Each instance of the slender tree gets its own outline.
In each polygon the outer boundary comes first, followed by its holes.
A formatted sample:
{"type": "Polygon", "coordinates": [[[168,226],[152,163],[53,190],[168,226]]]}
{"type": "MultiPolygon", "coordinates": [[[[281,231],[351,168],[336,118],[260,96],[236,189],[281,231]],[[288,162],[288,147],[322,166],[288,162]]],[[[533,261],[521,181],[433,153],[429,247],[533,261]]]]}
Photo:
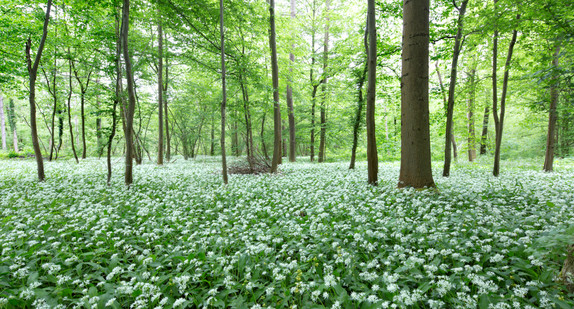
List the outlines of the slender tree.
{"type": "MultiPolygon", "coordinates": [[[[500,101],[500,116],[498,112],[497,95],[497,77],[496,79],[497,71],[497,52],[498,38],[499,34],[497,28],[494,35],[493,50],[493,114],[495,125],[495,152],[494,159],[493,174],[495,177],[499,176],[500,170],[500,164],[501,144],[505,113],[505,107],[509,76],[509,72],[513,51],[517,38],[517,29],[513,30],[512,38],[509,44],[503,79],[503,86],[500,101]]],[[[520,19],[520,14],[517,15],[517,20],[520,19]]]]}
{"type": "Polygon", "coordinates": [[[122,37],[122,47],[127,80],[128,102],[127,110],[125,110],[125,122],[126,126],[125,137],[126,144],[125,163],[125,185],[130,186],[133,182],[133,167],[134,145],[134,134],[133,123],[136,101],[134,80],[132,68],[131,57],[129,53],[128,39],[129,29],[129,20],[130,0],[123,0],[122,19],[122,25],[121,29],[122,37]]]}
{"type": "MultiPolygon", "coordinates": [[[[354,169],[356,161],[356,152],[358,144],[359,131],[361,126],[364,104],[363,87],[367,76],[369,61],[366,59],[363,70],[359,74],[357,86],[358,90],[358,97],[357,108],[353,125],[353,139],[351,157],[349,169],[354,169]]],[[[369,40],[368,23],[367,21],[367,27],[365,28],[364,41],[365,53],[368,58],[369,49],[368,38],[369,40]]]]}
{"type": "Polygon", "coordinates": [[[417,188],[436,187],[432,176],[430,144],[428,85],[429,81],[428,57],[429,59],[429,0],[403,0],[403,39],[401,93],[401,164],[398,188],[411,187],[417,188]]]}
{"type": "Polygon", "coordinates": [[[163,141],[163,111],[164,107],[163,96],[163,37],[161,17],[159,9],[158,10],[158,23],[157,27],[158,31],[158,71],[157,69],[158,77],[158,141],[158,152],[157,165],[163,165],[163,155],[164,148],[163,141]]]}
{"type": "Polygon", "coordinates": [[[28,38],[26,46],[26,53],[27,67],[29,75],[29,92],[30,114],[30,123],[33,147],[37,164],[38,176],[39,181],[43,181],[45,178],[42,155],[39,143],[36,120],[35,87],[38,69],[45,43],[48,32],[49,17],[52,4],[52,0],[48,0],[43,27],[43,34],[33,64],[31,58],[31,38],[28,38]]]}
{"type": "Polygon", "coordinates": [[[367,18],[369,38],[368,65],[368,84],[367,101],[366,118],[367,140],[368,181],[372,185],[377,185],[378,179],[378,155],[376,142],[375,119],[376,84],[377,47],[376,21],[375,8],[375,0],[369,0],[368,3],[368,18],[367,18]]]}
{"type": "Polygon", "coordinates": [[[327,71],[328,67],[329,51],[329,43],[330,11],[330,0],[325,0],[325,11],[326,17],[324,41],[323,62],[322,90],[323,94],[322,100],[320,108],[320,142],[319,149],[318,162],[324,162],[326,158],[326,107],[328,94],[327,90],[328,76],[327,71]]]}
{"type": "MultiPolygon", "coordinates": [[[[555,143],[556,130],[557,114],[557,108],[559,96],[556,73],[554,73],[551,81],[550,92],[550,104],[549,115],[548,128],[546,148],[545,156],[545,160],[543,169],[545,172],[549,172],[553,171],[553,166],[555,143]]],[[[552,63],[553,70],[557,70],[558,69],[560,49],[560,45],[555,47],[555,50],[552,63]]]]}
{"type": "Polygon", "coordinates": [[[67,100],[67,106],[68,122],[70,137],[70,141],[72,149],[73,154],[77,164],[79,162],[75,146],[73,131],[73,129],[71,121],[71,99],[73,91],[72,76],[72,61],[71,56],[70,49],[68,46],[68,58],[69,70],[68,74],[69,88],[67,100]]]}
{"type": "Polygon", "coordinates": [[[8,120],[11,132],[12,132],[13,138],[13,148],[15,152],[19,152],[18,141],[17,129],[16,124],[16,119],[14,102],[13,98],[9,100],[8,111],[8,120]]]}
{"type": "Polygon", "coordinates": [[[483,121],[481,137],[480,144],[480,155],[485,155],[486,153],[487,142],[488,134],[488,125],[490,112],[488,103],[487,102],[484,111],[483,121]]]}
{"type": "Polygon", "coordinates": [[[315,44],[316,28],[315,24],[316,20],[316,10],[317,12],[316,4],[316,0],[312,0],[312,14],[311,53],[310,79],[312,87],[311,98],[311,119],[310,142],[310,161],[313,162],[315,155],[315,120],[316,98],[317,91],[319,84],[314,79],[314,68],[316,60],[315,53],[315,44]]]}
{"type": "Polygon", "coordinates": [[[222,90],[221,117],[221,140],[222,170],[223,181],[226,185],[228,182],[228,178],[226,157],[225,142],[226,109],[227,96],[226,89],[226,82],[225,59],[225,47],[224,24],[224,11],[223,0],[220,0],[220,19],[221,57],[221,68],[222,90]]]}
{"type": "MultiPolygon", "coordinates": [[[[291,45],[290,60],[291,65],[289,69],[290,70],[289,80],[286,91],[286,98],[288,110],[289,132],[289,162],[296,162],[296,151],[295,128],[295,122],[293,100],[293,91],[292,87],[293,81],[293,66],[295,62],[295,58],[293,53],[293,49],[295,49],[295,45],[293,44],[291,45]]],[[[296,17],[296,11],[295,0],[290,0],[291,18],[294,21],[296,17]]]]}
{"type": "Polygon", "coordinates": [[[3,97],[1,93],[0,94],[0,129],[2,137],[2,149],[5,150],[7,149],[7,138],[5,120],[3,97]]]}
{"type": "MultiPolygon", "coordinates": [[[[80,104],[81,112],[80,110],[81,116],[81,129],[82,145],[83,147],[81,157],[84,160],[87,156],[86,136],[85,129],[85,101],[86,93],[88,89],[90,83],[91,77],[93,71],[91,68],[88,72],[86,79],[86,83],[84,84],[81,79],[76,68],[73,60],[71,60],[72,67],[74,72],[74,75],[80,87],[80,92],[81,106],[80,104]]],[[[99,122],[97,125],[99,125],[98,130],[98,134],[100,134],[99,131],[101,128],[101,119],[98,118],[99,122]]],[[[98,135],[98,146],[100,141],[98,135]]]]}
{"type": "Polygon", "coordinates": [[[468,112],[467,116],[468,120],[468,158],[469,162],[475,161],[476,155],[476,138],[475,129],[474,110],[475,94],[476,86],[475,82],[476,70],[472,69],[470,73],[470,92],[467,101],[467,106],[468,112]]]}
{"type": "MultiPolygon", "coordinates": [[[[121,61],[122,45],[122,37],[123,33],[120,29],[120,18],[117,10],[114,6],[115,17],[116,21],[115,23],[116,33],[116,48],[114,61],[116,72],[116,76],[115,95],[113,101],[112,121],[112,125],[111,132],[108,138],[107,149],[107,180],[108,186],[111,182],[112,172],[112,167],[111,158],[113,142],[116,133],[117,121],[117,108],[118,104],[122,99],[122,65],[121,61]]],[[[122,103],[120,106],[124,105],[122,103]]]]}
{"type": "Polygon", "coordinates": [[[168,105],[168,97],[169,73],[169,59],[167,51],[168,51],[168,44],[167,35],[164,31],[165,38],[164,39],[164,48],[166,52],[165,59],[165,80],[163,88],[164,111],[165,127],[165,135],[166,139],[165,156],[168,163],[171,159],[171,139],[169,122],[168,105]]]}
{"type": "MultiPolygon", "coordinates": [[[[453,58],[451,66],[451,71],[447,109],[447,115],[445,139],[445,159],[443,171],[443,177],[447,177],[450,175],[451,155],[451,142],[454,138],[452,133],[454,105],[455,101],[455,90],[457,79],[457,72],[458,60],[461,49],[461,44],[463,28],[463,22],[468,0],[463,0],[460,8],[456,7],[459,11],[457,26],[457,33],[455,39],[455,44],[453,54],[453,58]]],[[[455,5],[456,1],[454,1],[455,5]]]]}
{"type": "Polygon", "coordinates": [[[272,80],[273,88],[274,112],[274,149],[271,169],[270,173],[276,173],[282,155],[281,148],[281,114],[279,100],[279,79],[276,42],[275,17],[275,0],[269,0],[270,24],[270,30],[269,41],[271,53],[272,80]]]}

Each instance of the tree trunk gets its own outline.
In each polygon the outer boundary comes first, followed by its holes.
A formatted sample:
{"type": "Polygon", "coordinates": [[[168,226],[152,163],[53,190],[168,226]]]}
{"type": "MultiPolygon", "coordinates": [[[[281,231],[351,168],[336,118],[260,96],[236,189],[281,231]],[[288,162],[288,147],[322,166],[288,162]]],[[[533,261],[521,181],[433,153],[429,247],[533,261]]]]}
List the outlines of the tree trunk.
{"type": "Polygon", "coordinates": [[[468,0],[463,0],[459,12],[457,27],[457,33],[455,39],[455,43],[451,68],[451,72],[448,98],[447,105],[447,115],[445,139],[445,159],[443,171],[443,177],[449,177],[450,173],[451,157],[451,147],[454,143],[453,128],[453,118],[455,89],[457,80],[457,70],[458,60],[461,48],[461,43],[463,27],[463,21],[468,0]]]}
{"type": "Polygon", "coordinates": [[[79,163],[78,157],[76,152],[74,139],[73,128],[71,120],[71,99],[73,91],[72,78],[72,63],[70,51],[70,48],[68,48],[69,66],[69,89],[67,101],[67,107],[68,121],[70,137],[70,141],[74,157],[76,161],[76,163],[79,163]]]}
{"type": "MultiPolygon", "coordinates": [[[[107,148],[107,184],[111,185],[112,169],[111,159],[113,140],[116,134],[117,118],[117,107],[118,103],[122,100],[122,78],[121,71],[122,73],[121,62],[121,54],[122,50],[121,46],[122,42],[122,33],[119,28],[120,21],[119,14],[114,6],[114,11],[116,20],[115,25],[115,30],[117,39],[116,44],[116,54],[114,59],[116,68],[116,83],[115,96],[113,100],[112,128],[108,139],[107,148]]],[[[122,103],[120,106],[124,105],[122,103]]]]}
{"type": "MultiPolygon", "coordinates": [[[[89,71],[85,86],[82,82],[80,78],[77,70],[73,61],[69,60],[71,61],[72,68],[74,72],[74,75],[80,87],[81,95],[81,128],[82,144],[83,148],[81,157],[84,159],[86,158],[87,146],[86,146],[85,123],[85,95],[89,86],[91,74],[92,74],[92,70],[89,71]]],[[[99,130],[98,132],[98,149],[99,147],[100,140],[99,137],[99,130]]],[[[99,124],[101,127],[101,119],[98,118],[99,124]]],[[[99,105],[99,100],[98,103],[99,105]]]]}
{"type": "MultiPolygon", "coordinates": [[[[296,151],[295,128],[295,123],[293,101],[292,85],[293,83],[293,67],[295,60],[293,52],[291,50],[290,54],[290,61],[291,65],[289,70],[290,72],[290,76],[286,91],[286,98],[288,110],[289,132],[289,162],[296,162],[296,151]]],[[[290,0],[291,8],[291,19],[295,21],[296,13],[295,0],[290,0]]],[[[291,49],[295,49],[295,45],[291,44],[291,49]]]]}
{"type": "Polygon", "coordinates": [[[468,100],[467,98],[468,115],[467,113],[468,121],[468,158],[469,162],[473,162],[476,157],[476,145],[475,147],[476,141],[475,130],[474,111],[475,91],[476,87],[475,80],[476,70],[472,68],[470,76],[470,92],[468,100]]]}
{"type": "Polygon", "coordinates": [[[318,162],[325,162],[326,140],[326,107],[328,94],[327,91],[327,84],[328,80],[327,73],[329,54],[329,33],[330,19],[329,15],[330,5],[330,0],[326,0],[326,19],[324,41],[323,67],[322,91],[323,95],[320,110],[320,119],[321,123],[320,134],[320,138],[319,155],[318,162]]]}
{"type": "MultiPolygon", "coordinates": [[[[100,115],[101,111],[100,112],[101,106],[100,98],[99,93],[96,97],[97,114],[96,123],[96,130],[97,144],[97,148],[98,158],[100,158],[103,154],[104,146],[102,140],[102,120],[100,115]]],[[[99,83],[99,78],[97,78],[96,81],[96,85],[100,84],[99,83]]]]}
{"type": "Polygon", "coordinates": [[[43,181],[45,177],[43,165],[43,160],[39,143],[36,120],[35,86],[38,68],[47,36],[50,12],[52,4],[52,0],[48,0],[47,5],[43,28],[43,34],[35,58],[34,63],[32,63],[31,56],[31,38],[28,38],[26,46],[26,53],[27,67],[29,75],[29,92],[30,114],[30,120],[31,134],[34,151],[37,164],[38,177],[39,181],[43,181]]]}
{"type": "Polygon", "coordinates": [[[210,152],[210,156],[214,156],[215,154],[215,127],[213,114],[212,113],[211,120],[211,133],[210,152]]]}
{"type": "MultiPolygon", "coordinates": [[[[253,136],[252,131],[252,125],[250,109],[249,102],[249,96],[247,87],[244,82],[242,74],[239,74],[239,78],[240,86],[242,93],[244,108],[244,115],[246,130],[246,142],[247,158],[254,156],[253,136]]],[[[251,165],[252,160],[248,160],[249,164],[251,165]]]]}
{"type": "Polygon", "coordinates": [[[227,94],[226,93],[226,82],[225,59],[224,22],[224,11],[223,0],[220,0],[220,26],[221,48],[221,64],[222,70],[221,74],[222,82],[222,92],[221,117],[221,142],[222,166],[222,170],[223,182],[228,185],[228,179],[226,158],[225,143],[225,133],[226,111],[227,94]]]}
{"type": "Polygon", "coordinates": [[[367,18],[369,38],[368,65],[368,83],[367,102],[366,117],[367,139],[367,150],[368,172],[368,183],[372,185],[377,185],[378,181],[378,155],[376,142],[375,119],[376,84],[377,46],[376,23],[375,4],[375,0],[369,0],[368,3],[368,18],[367,18]]]}
{"type": "Polygon", "coordinates": [[[311,121],[310,144],[310,161],[313,162],[315,154],[315,118],[316,96],[318,86],[314,79],[314,67],[316,59],[315,58],[315,34],[316,30],[315,26],[316,6],[316,2],[317,1],[313,0],[312,5],[313,5],[312,14],[312,33],[311,56],[310,81],[312,87],[311,100],[312,104],[311,109],[311,121]]]}
{"type": "MultiPolygon", "coordinates": [[[[169,59],[166,54],[165,73],[165,81],[163,91],[164,108],[165,128],[166,145],[165,150],[165,156],[168,163],[171,159],[171,139],[169,127],[168,106],[168,92],[167,94],[169,79],[169,59]]],[[[164,50],[165,49],[167,54],[168,49],[167,42],[167,36],[165,33],[166,37],[164,50]]]]}
{"type": "Polygon", "coordinates": [[[483,121],[482,131],[481,136],[480,155],[485,155],[486,153],[487,142],[488,134],[488,125],[490,112],[488,102],[485,107],[483,121]]]}
{"type": "MultiPolygon", "coordinates": [[[[549,172],[553,171],[553,164],[554,156],[555,142],[557,115],[557,108],[559,96],[559,92],[557,82],[557,77],[553,76],[551,83],[550,91],[550,95],[551,99],[549,113],[548,131],[544,165],[543,169],[545,172],[549,172]]],[[[552,65],[555,70],[557,69],[559,60],[560,46],[558,45],[555,50],[552,65]]]]}
{"type": "MultiPolygon", "coordinates": [[[[514,30],[511,41],[509,45],[507,57],[505,65],[505,70],[503,80],[503,87],[500,102],[500,116],[498,115],[496,99],[497,96],[495,82],[496,84],[496,67],[494,64],[493,71],[493,113],[495,121],[496,136],[495,145],[495,154],[494,159],[493,174],[495,177],[499,176],[500,170],[500,166],[501,144],[505,113],[505,106],[508,83],[510,66],[512,57],[513,49],[517,39],[517,30],[514,30]]],[[[496,44],[493,50],[495,55],[497,52],[497,42],[498,32],[495,30],[495,40],[496,44]]],[[[520,14],[517,15],[517,20],[520,19],[520,14]]],[[[496,57],[493,57],[493,64],[496,60],[496,57]]]]}
{"type": "MultiPolygon", "coordinates": [[[[358,139],[361,121],[364,102],[363,91],[363,87],[366,77],[368,70],[369,61],[366,59],[363,71],[359,77],[358,84],[358,102],[357,109],[353,125],[353,140],[351,157],[349,169],[355,169],[356,153],[358,143],[358,139]]],[[[369,52],[369,42],[368,44],[369,37],[368,26],[369,28],[368,20],[368,16],[365,31],[363,43],[364,43],[365,53],[368,59],[369,52]]]]}
{"type": "Polygon", "coordinates": [[[12,132],[13,138],[13,147],[15,152],[19,152],[18,141],[15,111],[14,103],[13,99],[9,99],[8,114],[8,120],[11,132],[12,132]]]}
{"type": "Polygon", "coordinates": [[[127,110],[125,111],[126,119],[126,127],[125,136],[126,146],[125,169],[125,184],[129,187],[133,182],[133,166],[134,144],[134,136],[133,123],[136,101],[134,87],[134,79],[132,70],[131,57],[129,53],[128,39],[129,29],[129,16],[130,0],[123,0],[122,25],[122,47],[127,78],[128,104],[127,110]]]}
{"type": "Polygon", "coordinates": [[[272,163],[270,173],[276,173],[282,155],[281,152],[281,140],[282,136],[281,131],[281,114],[279,100],[279,79],[276,42],[275,17],[275,0],[269,0],[270,24],[270,34],[269,39],[271,54],[272,77],[274,108],[274,147],[272,163]]]}
{"type": "Polygon", "coordinates": [[[428,83],[429,73],[428,69],[429,53],[429,0],[413,0],[403,2],[403,41],[402,64],[401,93],[401,164],[398,188],[411,187],[417,188],[436,187],[432,176],[430,144],[428,83]]]}
{"type": "Polygon", "coordinates": [[[164,149],[163,140],[163,111],[164,107],[163,96],[163,37],[161,19],[160,13],[158,8],[158,27],[157,25],[158,33],[158,150],[157,165],[163,165],[163,153],[164,149]]]}
{"type": "Polygon", "coordinates": [[[3,98],[2,94],[0,92],[0,129],[2,137],[2,150],[7,150],[7,145],[6,141],[7,139],[5,121],[3,98]]]}
{"type": "Polygon", "coordinates": [[[261,136],[262,150],[264,155],[267,160],[269,160],[269,157],[267,149],[265,142],[265,138],[264,131],[265,126],[266,114],[263,114],[261,128],[261,136]]]}

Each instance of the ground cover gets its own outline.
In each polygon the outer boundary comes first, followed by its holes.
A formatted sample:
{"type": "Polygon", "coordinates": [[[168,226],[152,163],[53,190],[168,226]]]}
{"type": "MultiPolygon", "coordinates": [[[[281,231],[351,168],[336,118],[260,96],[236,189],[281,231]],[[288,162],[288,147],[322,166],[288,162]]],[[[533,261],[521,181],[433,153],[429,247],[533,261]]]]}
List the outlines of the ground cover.
{"type": "MultiPolygon", "coordinates": [[[[313,164],[309,163],[284,164],[280,175],[232,175],[228,186],[222,186],[217,160],[204,158],[189,162],[181,160],[163,167],[147,164],[135,168],[135,185],[128,191],[124,186],[119,163],[111,186],[106,185],[104,160],[89,159],[78,165],[71,162],[47,163],[46,182],[36,183],[34,162],[14,160],[0,161],[0,307],[73,308],[195,308],[199,307],[282,308],[571,308],[574,304],[554,280],[559,273],[566,243],[574,236],[574,170],[566,168],[572,163],[557,161],[557,173],[545,174],[530,162],[503,162],[503,174],[497,178],[490,176],[490,164],[457,164],[450,178],[435,177],[440,192],[428,191],[396,190],[399,163],[381,163],[378,188],[366,185],[366,164],[359,164],[357,170],[349,171],[346,163],[313,164]]],[[[435,175],[439,175],[441,164],[436,164],[435,175]]]]}

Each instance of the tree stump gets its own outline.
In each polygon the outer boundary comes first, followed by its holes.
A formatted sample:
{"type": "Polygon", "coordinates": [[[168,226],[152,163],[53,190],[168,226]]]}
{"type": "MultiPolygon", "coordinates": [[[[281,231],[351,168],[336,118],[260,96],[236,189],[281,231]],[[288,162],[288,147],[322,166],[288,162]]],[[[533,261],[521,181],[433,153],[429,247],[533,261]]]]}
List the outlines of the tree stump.
{"type": "Polygon", "coordinates": [[[561,277],[561,281],[565,284],[567,289],[569,293],[574,293],[574,245],[570,245],[568,249],[568,253],[567,258],[564,263],[560,276],[561,277]]]}

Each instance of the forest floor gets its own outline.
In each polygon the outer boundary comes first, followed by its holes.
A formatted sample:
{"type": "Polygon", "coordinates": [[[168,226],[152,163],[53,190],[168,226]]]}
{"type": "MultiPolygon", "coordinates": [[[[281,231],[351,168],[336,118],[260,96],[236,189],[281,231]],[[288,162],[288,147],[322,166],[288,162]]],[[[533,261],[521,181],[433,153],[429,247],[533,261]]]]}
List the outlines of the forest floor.
{"type": "Polygon", "coordinates": [[[556,280],[565,257],[566,244],[574,239],[574,161],[558,161],[555,173],[541,173],[541,161],[503,161],[501,177],[491,177],[491,165],[462,163],[455,164],[450,178],[439,177],[442,164],[436,163],[434,172],[439,191],[397,190],[399,163],[381,163],[378,188],[367,185],[366,163],[359,163],[357,170],[347,170],[348,163],[313,164],[306,162],[282,165],[280,175],[231,175],[229,186],[222,185],[219,162],[212,157],[190,161],[180,160],[160,167],[150,163],[135,167],[135,184],[128,190],[122,185],[122,163],[117,161],[112,186],[105,184],[105,160],[89,159],[76,164],[71,161],[46,164],[47,181],[36,183],[35,163],[30,160],[2,160],[0,167],[0,307],[73,308],[226,308],[573,308],[574,303],[556,280]]]}

